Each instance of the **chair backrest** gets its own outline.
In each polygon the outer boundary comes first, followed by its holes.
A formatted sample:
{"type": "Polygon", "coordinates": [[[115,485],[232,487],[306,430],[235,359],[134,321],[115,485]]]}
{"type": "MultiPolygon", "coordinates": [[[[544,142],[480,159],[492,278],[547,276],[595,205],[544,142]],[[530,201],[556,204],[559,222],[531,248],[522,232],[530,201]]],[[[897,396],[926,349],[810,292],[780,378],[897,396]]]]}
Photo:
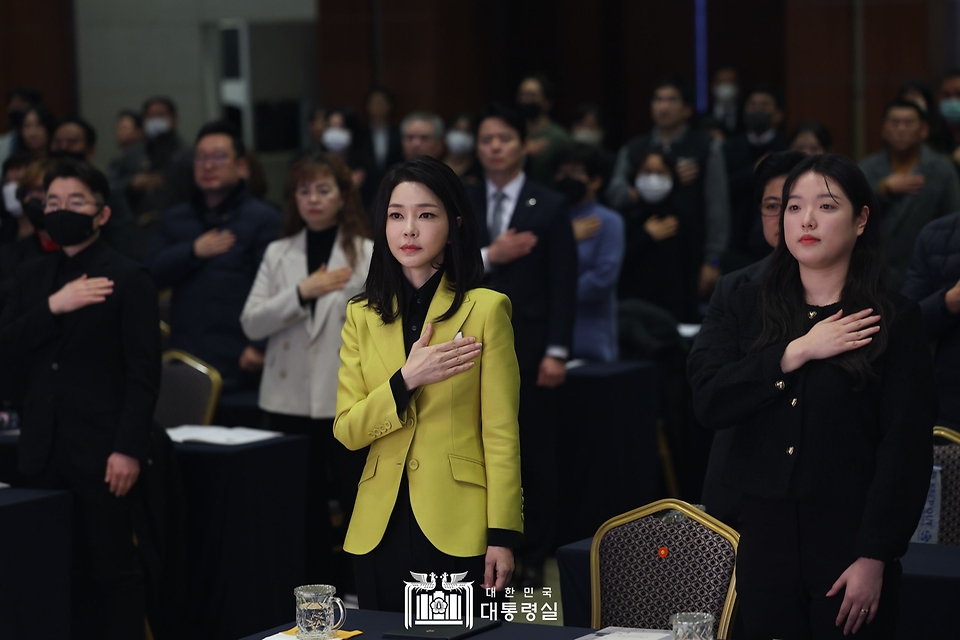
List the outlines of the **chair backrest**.
{"type": "Polygon", "coordinates": [[[613,518],[602,525],[594,537],[591,552],[592,625],[595,629],[613,626],[656,629],[670,629],[669,618],[673,613],[690,611],[712,613],[716,621],[715,633],[718,638],[726,638],[732,620],[736,597],[735,567],[739,534],[718,520],[682,501],[667,498],[613,518]]]}
{"type": "Polygon", "coordinates": [[[938,544],[960,545],[960,433],[944,427],[934,427],[934,436],[946,439],[950,443],[934,445],[934,464],[941,465],[941,499],[938,544]]]}
{"type": "Polygon", "coordinates": [[[211,366],[182,351],[172,350],[164,353],[162,357],[162,375],[159,396],[154,415],[155,422],[165,429],[176,427],[186,424],[207,425],[211,424],[220,394],[222,382],[219,372],[211,366]]]}

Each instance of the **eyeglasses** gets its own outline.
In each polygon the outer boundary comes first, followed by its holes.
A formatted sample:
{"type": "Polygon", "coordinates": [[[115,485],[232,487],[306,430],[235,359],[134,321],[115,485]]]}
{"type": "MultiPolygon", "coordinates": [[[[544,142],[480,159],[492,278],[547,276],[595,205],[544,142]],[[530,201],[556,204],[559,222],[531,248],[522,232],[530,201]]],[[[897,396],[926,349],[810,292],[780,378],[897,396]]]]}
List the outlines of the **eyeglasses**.
{"type": "Polygon", "coordinates": [[[97,201],[69,200],[66,204],[61,204],[57,199],[47,199],[44,204],[44,211],[49,212],[62,209],[80,213],[86,207],[91,206],[95,206],[98,210],[104,206],[103,203],[97,201]]]}
{"type": "Polygon", "coordinates": [[[226,164],[231,157],[225,153],[217,153],[210,155],[196,155],[194,158],[194,164],[197,166],[206,166],[208,163],[218,167],[226,164]]]}

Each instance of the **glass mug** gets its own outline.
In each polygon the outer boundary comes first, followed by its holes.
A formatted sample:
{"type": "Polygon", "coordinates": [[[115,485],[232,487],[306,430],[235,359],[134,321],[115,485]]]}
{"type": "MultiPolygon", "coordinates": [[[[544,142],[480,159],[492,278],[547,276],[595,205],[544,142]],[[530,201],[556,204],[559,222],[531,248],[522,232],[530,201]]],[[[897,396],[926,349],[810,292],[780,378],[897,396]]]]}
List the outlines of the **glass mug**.
{"type": "Polygon", "coordinates": [[[342,627],[345,620],[345,609],[342,600],[335,596],[336,591],[335,587],[328,585],[306,585],[295,588],[297,635],[298,640],[326,640],[334,636],[334,632],[342,627]],[[339,619],[335,623],[336,615],[335,610],[339,610],[339,619]]]}
{"type": "Polygon", "coordinates": [[[708,613],[687,612],[689,613],[676,613],[670,617],[670,623],[672,627],[674,640],[714,640],[713,626],[714,624],[714,616],[708,613]]]}

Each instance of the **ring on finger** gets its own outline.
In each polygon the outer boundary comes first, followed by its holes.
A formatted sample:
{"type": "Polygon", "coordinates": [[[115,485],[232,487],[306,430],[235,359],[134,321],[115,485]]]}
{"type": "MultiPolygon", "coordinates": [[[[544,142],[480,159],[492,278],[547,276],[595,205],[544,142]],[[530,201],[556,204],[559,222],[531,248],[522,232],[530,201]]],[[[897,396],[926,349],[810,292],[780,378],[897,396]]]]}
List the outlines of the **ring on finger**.
{"type": "Polygon", "coordinates": [[[860,615],[863,615],[869,612],[869,609],[860,608],[860,615]]]}

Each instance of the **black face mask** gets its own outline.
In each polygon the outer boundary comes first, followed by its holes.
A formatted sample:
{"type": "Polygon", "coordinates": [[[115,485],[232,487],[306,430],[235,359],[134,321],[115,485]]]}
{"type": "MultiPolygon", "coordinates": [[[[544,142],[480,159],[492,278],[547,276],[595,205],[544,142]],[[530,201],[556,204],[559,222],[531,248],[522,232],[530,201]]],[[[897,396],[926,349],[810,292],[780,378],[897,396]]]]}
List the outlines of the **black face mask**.
{"type": "Polygon", "coordinates": [[[91,237],[95,231],[93,222],[95,216],[87,215],[67,210],[60,209],[45,214],[46,231],[52,240],[61,246],[72,246],[81,244],[91,237]]]}
{"type": "Polygon", "coordinates": [[[72,159],[84,162],[88,161],[86,155],[82,152],[74,152],[66,150],[56,150],[58,151],[53,151],[48,154],[49,158],[57,160],[62,159],[72,159]]]}
{"type": "Polygon", "coordinates": [[[518,105],[518,109],[522,115],[527,120],[533,120],[539,117],[542,111],[541,105],[536,103],[522,103],[518,105]]]}
{"type": "Polygon", "coordinates": [[[584,182],[568,177],[554,182],[554,189],[564,195],[567,199],[570,205],[575,205],[582,201],[586,194],[587,186],[584,182]]]}
{"type": "Polygon", "coordinates": [[[22,202],[22,211],[36,231],[45,229],[45,218],[43,200],[31,199],[22,202]]]}
{"type": "Polygon", "coordinates": [[[8,112],[8,120],[10,129],[15,130],[19,130],[26,115],[26,111],[22,110],[16,110],[14,111],[8,112]]]}
{"type": "Polygon", "coordinates": [[[769,112],[757,110],[747,111],[744,115],[744,126],[751,132],[758,135],[770,130],[773,124],[773,116],[769,112]]]}

